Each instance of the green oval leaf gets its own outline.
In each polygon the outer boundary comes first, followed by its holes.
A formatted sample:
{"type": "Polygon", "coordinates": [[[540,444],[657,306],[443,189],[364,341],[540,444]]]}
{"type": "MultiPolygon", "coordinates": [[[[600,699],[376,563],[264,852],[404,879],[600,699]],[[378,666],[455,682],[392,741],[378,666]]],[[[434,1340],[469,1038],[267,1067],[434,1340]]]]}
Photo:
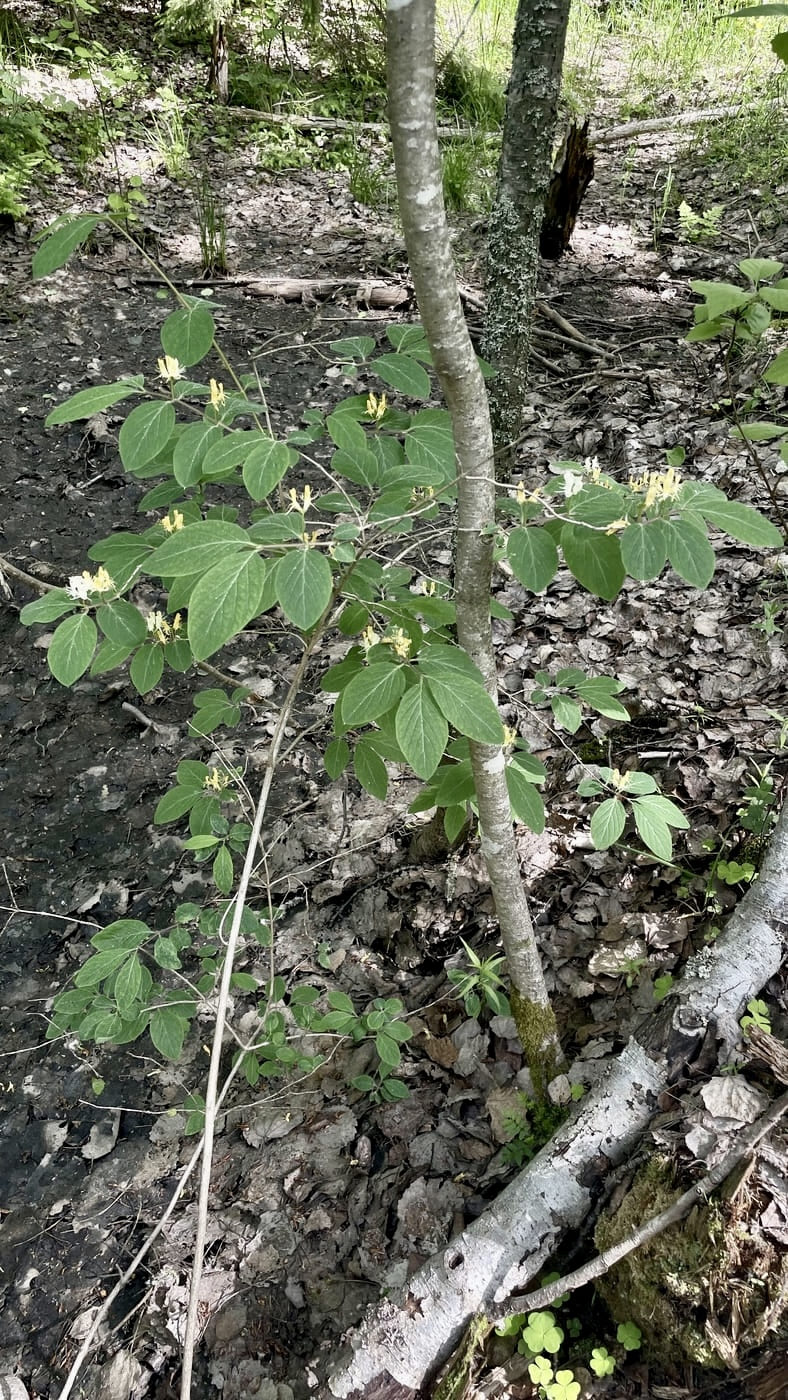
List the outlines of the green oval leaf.
{"type": "Polygon", "coordinates": [[[153,957],[158,966],[168,970],[179,970],[182,965],[176,944],[168,936],[160,936],[155,942],[153,950],[153,957]]]}
{"type": "Polygon", "coordinates": [[[166,446],[175,428],[176,420],[175,409],[169,401],[140,404],[133,409],[123,423],[119,435],[119,451],[124,467],[132,474],[152,461],[166,446]]]}
{"type": "Polygon", "coordinates": [[[156,1049],[168,1059],[176,1061],[180,1056],[189,1026],[189,1022],[168,1008],[155,1010],[151,1015],[149,1028],[151,1039],[156,1049]]]}
{"type": "Polygon", "coordinates": [[[235,553],[214,565],[198,581],[190,597],[188,615],[189,640],[195,661],[205,660],[238,634],[259,611],[266,575],[266,566],[255,552],[235,553]]]}
{"type": "Polygon", "coordinates": [[[91,662],[98,638],[95,622],[88,614],[81,612],[65,619],[58,627],[53,635],[47,654],[48,665],[53,676],[64,686],[70,686],[84,674],[91,662]]]}
{"type": "Polygon", "coordinates": [[[395,723],[396,738],[404,757],[418,777],[425,781],[434,773],[444,753],[448,739],[448,723],[428,692],[426,681],[421,680],[406,692],[397,709],[395,723]]]}
{"type": "Polygon", "coordinates": [[[462,648],[449,644],[436,643],[425,646],[418,656],[417,663],[421,672],[427,677],[450,684],[459,676],[472,680],[483,687],[483,679],[479,669],[462,648]]]}
{"type": "Polygon", "coordinates": [[[503,740],[503,726],[496,706],[483,686],[464,677],[456,676],[451,683],[432,678],[427,681],[428,688],[441,713],[458,732],[481,744],[500,745],[503,740]]]}
{"type": "Polygon", "coordinates": [[[96,386],[80,391],[52,410],[44,421],[46,427],[64,424],[90,417],[139,392],[141,385],[127,381],[117,381],[110,384],[96,386]]]}
{"type": "Polygon", "coordinates": [[[326,427],[330,436],[336,447],[351,456],[357,451],[365,452],[367,448],[367,438],[363,428],[356,420],[347,413],[335,412],[326,419],[326,427]]]}
{"type": "Polygon", "coordinates": [[[354,772],[361,786],[373,797],[379,801],[384,801],[387,795],[388,783],[388,775],[385,764],[381,758],[369,744],[362,739],[357,745],[353,757],[354,772]]]}
{"type": "Polygon", "coordinates": [[[116,600],[100,607],[96,614],[96,620],[102,632],[113,643],[130,648],[145,641],[147,636],[147,625],[145,619],[136,607],[124,600],[116,600]]]}
{"type": "Polygon", "coordinates": [[[224,895],[228,895],[232,889],[234,877],[233,861],[227,846],[223,845],[219,849],[215,857],[212,868],[212,877],[217,889],[224,895]]]}
{"type": "Polygon", "coordinates": [[[648,581],[658,577],[665,565],[667,558],[667,544],[662,520],[655,520],[647,522],[635,522],[628,525],[620,537],[621,558],[625,569],[633,578],[643,581],[648,581]]]}
{"type": "Polygon", "coordinates": [[[385,383],[399,392],[413,398],[428,398],[431,391],[430,379],[425,369],[417,362],[406,354],[386,354],[372,361],[370,367],[385,383]]]}
{"type": "Polygon", "coordinates": [[[343,693],[342,715],[345,725],[349,727],[370,723],[389,711],[401,697],[405,688],[404,668],[383,663],[368,666],[352,678],[343,693]]]}
{"type": "Polygon", "coordinates": [[[508,793],[513,816],[515,820],[525,825],[537,834],[541,834],[545,825],[544,805],[540,793],[515,762],[511,762],[506,766],[505,774],[508,793]]]}
{"type": "Polygon", "coordinates": [[[765,372],[764,377],[767,383],[780,386],[788,386],[788,348],[781,351],[771,363],[765,372]]]}
{"type": "Polygon", "coordinates": [[[99,952],[90,957],[79,970],[74,978],[75,986],[80,987],[97,986],[103,980],[111,975],[126,961],[128,954],[127,949],[107,949],[99,952]]]}
{"type": "Polygon", "coordinates": [[[58,588],[47,592],[22,608],[20,614],[20,621],[25,625],[30,625],[36,623],[44,623],[56,620],[68,612],[73,612],[77,605],[76,601],[69,596],[68,591],[62,588],[58,588]]]}
{"type": "Polygon", "coordinates": [[[213,343],[215,332],[214,318],[206,305],[200,302],[192,302],[187,306],[172,312],[163,323],[160,334],[162,346],[166,354],[177,360],[185,367],[195,365],[207,355],[213,343]]]}
{"type": "Polygon", "coordinates": [[[291,549],[279,562],[276,568],[276,585],[278,599],[286,618],[302,631],[308,631],[315,625],[330,602],[333,584],[331,568],[326,557],[314,548],[291,549]]]}
{"type": "Polygon", "coordinates": [[[406,458],[409,462],[430,474],[424,477],[423,485],[435,485],[447,481],[453,481],[456,475],[455,449],[453,437],[450,427],[426,424],[416,424],[406,433],[404,442],[406,458]]]}
{"type": "Polygon", "coordinates": [[[218,440],[212,444],[203,461],[203,469],[206,477],[217,477],[241,464],[257,446],[270,439],[261,430],[237,430],[221,434],[218,440]]]}
{"type": "Polygon", "coordinates": [[[516,578],[529,590],[537,593],[546,588],[556,574],[559,564],[559,557],[555,543],[547,531],[535,526],[517,528],[511,532],[507,545],[507,557],[516,578]]]}
{"type": "Polygon", "coordinates": [[[159,576],[174,578],[205,572],[228,557],[228,553],[237,551],[242,545],[248,544],[249,536],[242,528],[229,521],[205,520],[184,527],[167,538],[151,555],[146,565],[148,571],[159,576]]]}
{"type": "Polygon", "coordinates": [[[613,845],[622,835],[626,822],[626,813],[622,802],[614,796],[603,801],[595,810],[592,816],[590,826],[591,837],[595,847],[600,850],[606,849],[613,845]]]}
{"type": "Polygon", "coordinates": [[[156,686],[161,678],[164,665],[164,660],[161,647],[156,644],[147,644],[140,647],[133,657],[129,670],[129,674],[133,685],[140,695],[146,694],[156,686]]]}
{"type": "Polygon", "coordinates": [[[705,589],[713,576],[715,565],[714,551],[705,533],[685,520],[677,520],[665,522],[665,529],[668,558],[672,567],[678,575],[695,588],[705,589]]]}
{"type": "Polygon", "coordinates": [[[135,647],[104,641],[99,645],[90,668],[90,675],[100,675],[123,664],[135,647]]]}
{"type": "Polygon", "coordinates": [[[638,833],[648,849],[661,860],[668,862],[672,860],[672,837],[670,828],[659,816],[642,805],[648,799],[634,799],[633,804],[633,813],[638,833]]]}
{"type": "Polygon", "coordinates": [[[737,502],[722,500],[711,504],[701,504],[700,509],[705,518],[737,540],[754,547],[777,548],[783,544],[783,538],[780,532],[767,518],[751,507],[737,502]]]}
{"type": "Polygon", "coordinates": [[[120,1015],[128,1019],[128,1014],[138,999],[143,981],[142,965],[136,953],[124,963],[117,974],[114,986],[113,993],[120,1015]]]}
{"type": "Polygon", "coordinates": [[[618,593],[624,580],[625,574],[618,538],[577,525],[566,524],[561,533],[561,544],[566,564],[577,581],[590,592],[608,601],[612,601],[618,593]]]}
{"type": "Polygon", "coordinates": [[[193,424],[185,428],[178,438],[173,451],[172,464],[173,473],[178,484],[184,488],[197,483],[202,479],[204,463],[212,448],[224,441],[219,425],[202,422],[193,424]]]}
{"type": "Polygon", "coordinates": [[[154,813],[154,824],[165,824],[178,819],[190,810],[196,799],[197,794],[194,790],[181,786],[177,786],[161,796],[154,813]]]}
{"type": "Polygon", "coordinates": [[[32,274],[35,279],[44,277],[63,266],[74,251],[89,238],[102,216],[91,214],[83,214],[70,219],[66,222],[58,220],[35,253],[32,262],[32,274]]]}
{"type": "Polygon", "coordinates": [[[298,454],[290,447],[283,443],[268,439],[256,445],[246,458],[243,469],[243,481],[249,496],[256,501],[262,501],[280,482],[288,470],[299,461],[298,454]]]}
{"type": "Polygon", "coordinates": [[[324,754],[324,765],[329,776],[332,780],[336,780],[342,774],[350,759],[350,749],[347,741],[342,738],[336,738],[329,743],[324,754]]]}

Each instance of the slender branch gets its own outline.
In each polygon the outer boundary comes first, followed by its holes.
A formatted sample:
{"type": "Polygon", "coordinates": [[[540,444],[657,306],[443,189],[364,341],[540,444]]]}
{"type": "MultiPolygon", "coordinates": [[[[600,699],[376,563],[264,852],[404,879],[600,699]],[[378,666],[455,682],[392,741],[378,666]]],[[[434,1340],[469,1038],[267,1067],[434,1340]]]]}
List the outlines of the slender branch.
{"type": "Polygon", "coordinates": [[[563,1294],[574,1291],[604,1274],[623,1258],[684,1218],[696,1204],[705,1202],[743,1160],[750,1157],[758,1143],[773,1128],[788,1109],[788,1091],[771,1104],[768,1110],[746,1131],[719,1164],[678,1198],[673,1204],[641,1225],[624,1240],[612,1246],[568,1275],[526,1295],[512,1297],[504,1306],[493,1311],[493,1321],[498,1322],[514,1315],[546,1307],[563,1294]]]}
{"type": "Polygon", "coordinates": [[[41,592],[53,591],[59,586],[44,582],[10,564],[4,556],[0,555],[0,574],[5,573],[41,592]]]}
{"type": "Polygon", "coordinates": [[[180,1390],[181,1400],[189,1400],[198,1324],[199,1298],[207,1231],[211,1173],[218,1106],[218,1086],[234,961],[249,884],[256,862],[256,855],[281,747],[296,698],[315,648],[321,640],[325,626],[334,606],[333,595],[302,655],[281,708],[269,751],[268,762],[246,851],[245,860],[233,906],[233,915],[224,957],[205,1098],[205,1145],[202,1161],[193,1262],[186,1330],[184,1341],[180,1390]]]}

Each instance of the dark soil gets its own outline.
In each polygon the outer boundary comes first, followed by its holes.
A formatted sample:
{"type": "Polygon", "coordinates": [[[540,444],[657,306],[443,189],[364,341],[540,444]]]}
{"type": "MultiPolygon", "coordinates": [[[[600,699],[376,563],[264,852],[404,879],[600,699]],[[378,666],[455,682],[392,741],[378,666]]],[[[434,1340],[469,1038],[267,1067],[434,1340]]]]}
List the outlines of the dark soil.
{"type": "MultiPolygon", "coordinates": [[[[402,1073],[412,1092],[404,1103],[376,1106],[346,1084],[366,1067],[364,1047],[342,1053],[308,1083],[238,1091],[217,1146],[196,1396],[280,1400],[311,1393],[315,1366],[362,1310],[477,1214],[513,1168],[501,1160],[502,1118],[525,1080],[511,1023],[471,1021],[447,993],[444,965],[467,942],[482,954],[495,950],[495,926],[475,841],[444,865],[413,861],[407,807],[416,786],[401,777],[384,809],[350,784],[329,785],[320,761],[329,711],[311,687],[302,694],[298,724],[318,728],[293,745],[271,810],[269,875],[280,903],[276,971],[344,989],[361,1005],[374,995],[400,995],[417,1030],[402,1073]]],[[[94,930],[125,914],[165,929],[179,900],[206,898],[204,878],[180,843],[181,826],[153,827],[153,812],[180,759],[210,755],[215,743],[184,737],[196,680],[171,673],[142,701],[123,673],[84,679],[66,692],[46,670],[47,629],[21,627],[17,612],[35,591],[11,575],[0,615],[0,755],[3,942],[0,1287],[0,1375],[20,1374],[31,1394],[54,1398],[95,1310],[163,1210],[193,1145],[178,1107],[203,1078],[209,1018],[193,1033],[177,1066],[162,1062],[147,1039],[115,1050],[44,1038],[52,999],[81,965],[94,930]]],[[[786,767],[775,713],[786,713],[784,637],[758,633],[764,599],[786,584],[761,555],[725,541],[711,588],[701,598],[672,575],[652,586],[629,583],[611,607],[581,593],[566,575],[537,600],[509,581],[499,594],[516,618],[498,630],[507,711],[552,766],[550,828],[542,839],[523,832],[523,857],[533,871],[532,896],[579,1083],[589,1085],[652,1002],[651,976],[672,971],[736,901],[728,886],[709,892],[709,847],[739,853],[746,838],[735,816],[754,765],[771,764],[777,798],[786,767]],[[593,721],[577,740],[653,771],[694,822],[677,871],[623,852],[593,852],[574,790],[578,766],[525,703],[533,668],[578,665],[627,680],[636,722],[624,729],[593,721]],[[643,957],[628,988],[626,967],[643,957]]],[[[659,469],[667,447],[684,444],[692,471],[772,515],[772,505],[717,407],[723,389],[707,348],[682,344],[691,316],[690,276],[726,277],[747,249],[746,190],[735,252],[666,241],[654,252],[646,200],[655,169],[672,160],[691,191],[694,173],[680,147],[645,145],[623,190],[614,151],[601,155],[569,257],[543,269],[544,296],[609,355],[602,363],[543,338],[533,376],[532,431],[522,450],[528,482],[551,460],[598,455],[605,469],[659,469]]],[[[57,584],[86,567],[89,545],[118,529],[139,529],[142,485],[125,477],[117,453],[118,414],[89,430],[44,428],[48,409],[77,389],[155,366],[164,311],[147,268],[108,236],[44,283],[30,283],[31,228],[23,219],[1,245],[4,356],[0,552],[16,569],[57,584]]],[[[399,278],[405,257],[395,230],[354,204],[338,174],[266,175],[241,146],[224,177],[233,274],[399,278]]],[[[275,430],[294,424],[305,404],[327,405],[343,393],[325,349],[330,340],[365,329],[379,335],[394,317],[358,306],[348,294],[310,305],[268,302],[234,281],[215,284],[223,346],[234,365],[259,367],[275,430]]],[[[97,1400],[175,1393],[194,1220],[193,1182],[152,1253],[118,1301],[78,1391],[97,1400]]],[[[267,699],[231,738],[253,788],[296,654],[281,631],[248,631],[218,663],[240,681],[263,678],[267,699]]],[[[193,215],[180,189],[158,172],[146,220],[159,232],[156,255],[176,282],[199,276],[193,215]]],[[[615,1394],[698,1395],[710,1378],[667,1375],[678,1390],[660,1390],[644,1368],[619,1383],[615,1394]]],[[[62,181],[32,203],[37,227],[66,205],[88,206],[95,195],[62,181]]],[[[479,285],[480,231],[464,221],[458,235],[465,280],[479,285]]],[[[786,253],[785,223],[760,240],[761,256],[786,253]]],[[[770,457],[768,466],[785,501],[785,467],[770,457]]]]}

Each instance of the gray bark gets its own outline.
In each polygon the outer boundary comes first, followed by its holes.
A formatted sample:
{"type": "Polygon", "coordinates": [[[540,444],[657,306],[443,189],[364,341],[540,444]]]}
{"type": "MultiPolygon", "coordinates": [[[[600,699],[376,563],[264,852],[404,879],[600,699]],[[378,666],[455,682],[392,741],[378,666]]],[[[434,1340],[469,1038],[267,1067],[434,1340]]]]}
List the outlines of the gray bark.
{"type": "Polygon", "coordinates": [[[509,479],[514,461],[514,447],[521,433],[527,381],[531,331],[539,262],[539,239],[546,191],[551,177],[551,159],[570,0],[519,0],[513,42],[512,68],[507,97],[497,189],[489,223],[487,271],[488,303],[483,354],[499,371],[490,391],[493,429],[501,479],[509,479]]]}
{"type": "MultiPolygon", "coordinates": [[[[442,192],[442,178],[435,113],[434,0],[389,0],[388,52],[389,111],[398,187],[399,207],[421,319],[453,425],[457,468],[458,500],[455,557],[455,586],[458,640],[483,674],[490,695],[498,697],[490,615],[495,487],[492,435],[486,390],[463,315],[453,263],[442,192]]],[[[503,749],[471,743],[471,756],[485,857],[515,999],[524,1003],[530,1020],[523,1041],[538,1093],[561,1057],[534,931],[522,883],[506,784],[503,749]]]]}

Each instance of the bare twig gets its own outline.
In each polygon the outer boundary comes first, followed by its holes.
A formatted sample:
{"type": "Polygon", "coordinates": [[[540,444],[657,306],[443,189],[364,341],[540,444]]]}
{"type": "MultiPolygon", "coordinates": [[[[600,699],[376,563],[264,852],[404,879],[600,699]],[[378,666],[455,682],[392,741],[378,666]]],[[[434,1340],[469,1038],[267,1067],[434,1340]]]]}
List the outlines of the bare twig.
{"type": "Polygon", "coordinates": [[[643,1224],[624,1240],[609,1248],[568,1275],[526,1295],[511,1298],[503,1307],[495,1310],[493,1319],[497,1322],[514,1315],[546,1307],[564,1293],[571,1292],[601,1276],[623,1258],[684,1218],[696,1204],[705,1202],[743,1160],[751,1155],[760,1140],[773,1128],[788,1109],[788,1091],[774,1101],[766,1112],[746,1131],[718,1165],[697,1182],[669,1207],[643,1224]]]}

